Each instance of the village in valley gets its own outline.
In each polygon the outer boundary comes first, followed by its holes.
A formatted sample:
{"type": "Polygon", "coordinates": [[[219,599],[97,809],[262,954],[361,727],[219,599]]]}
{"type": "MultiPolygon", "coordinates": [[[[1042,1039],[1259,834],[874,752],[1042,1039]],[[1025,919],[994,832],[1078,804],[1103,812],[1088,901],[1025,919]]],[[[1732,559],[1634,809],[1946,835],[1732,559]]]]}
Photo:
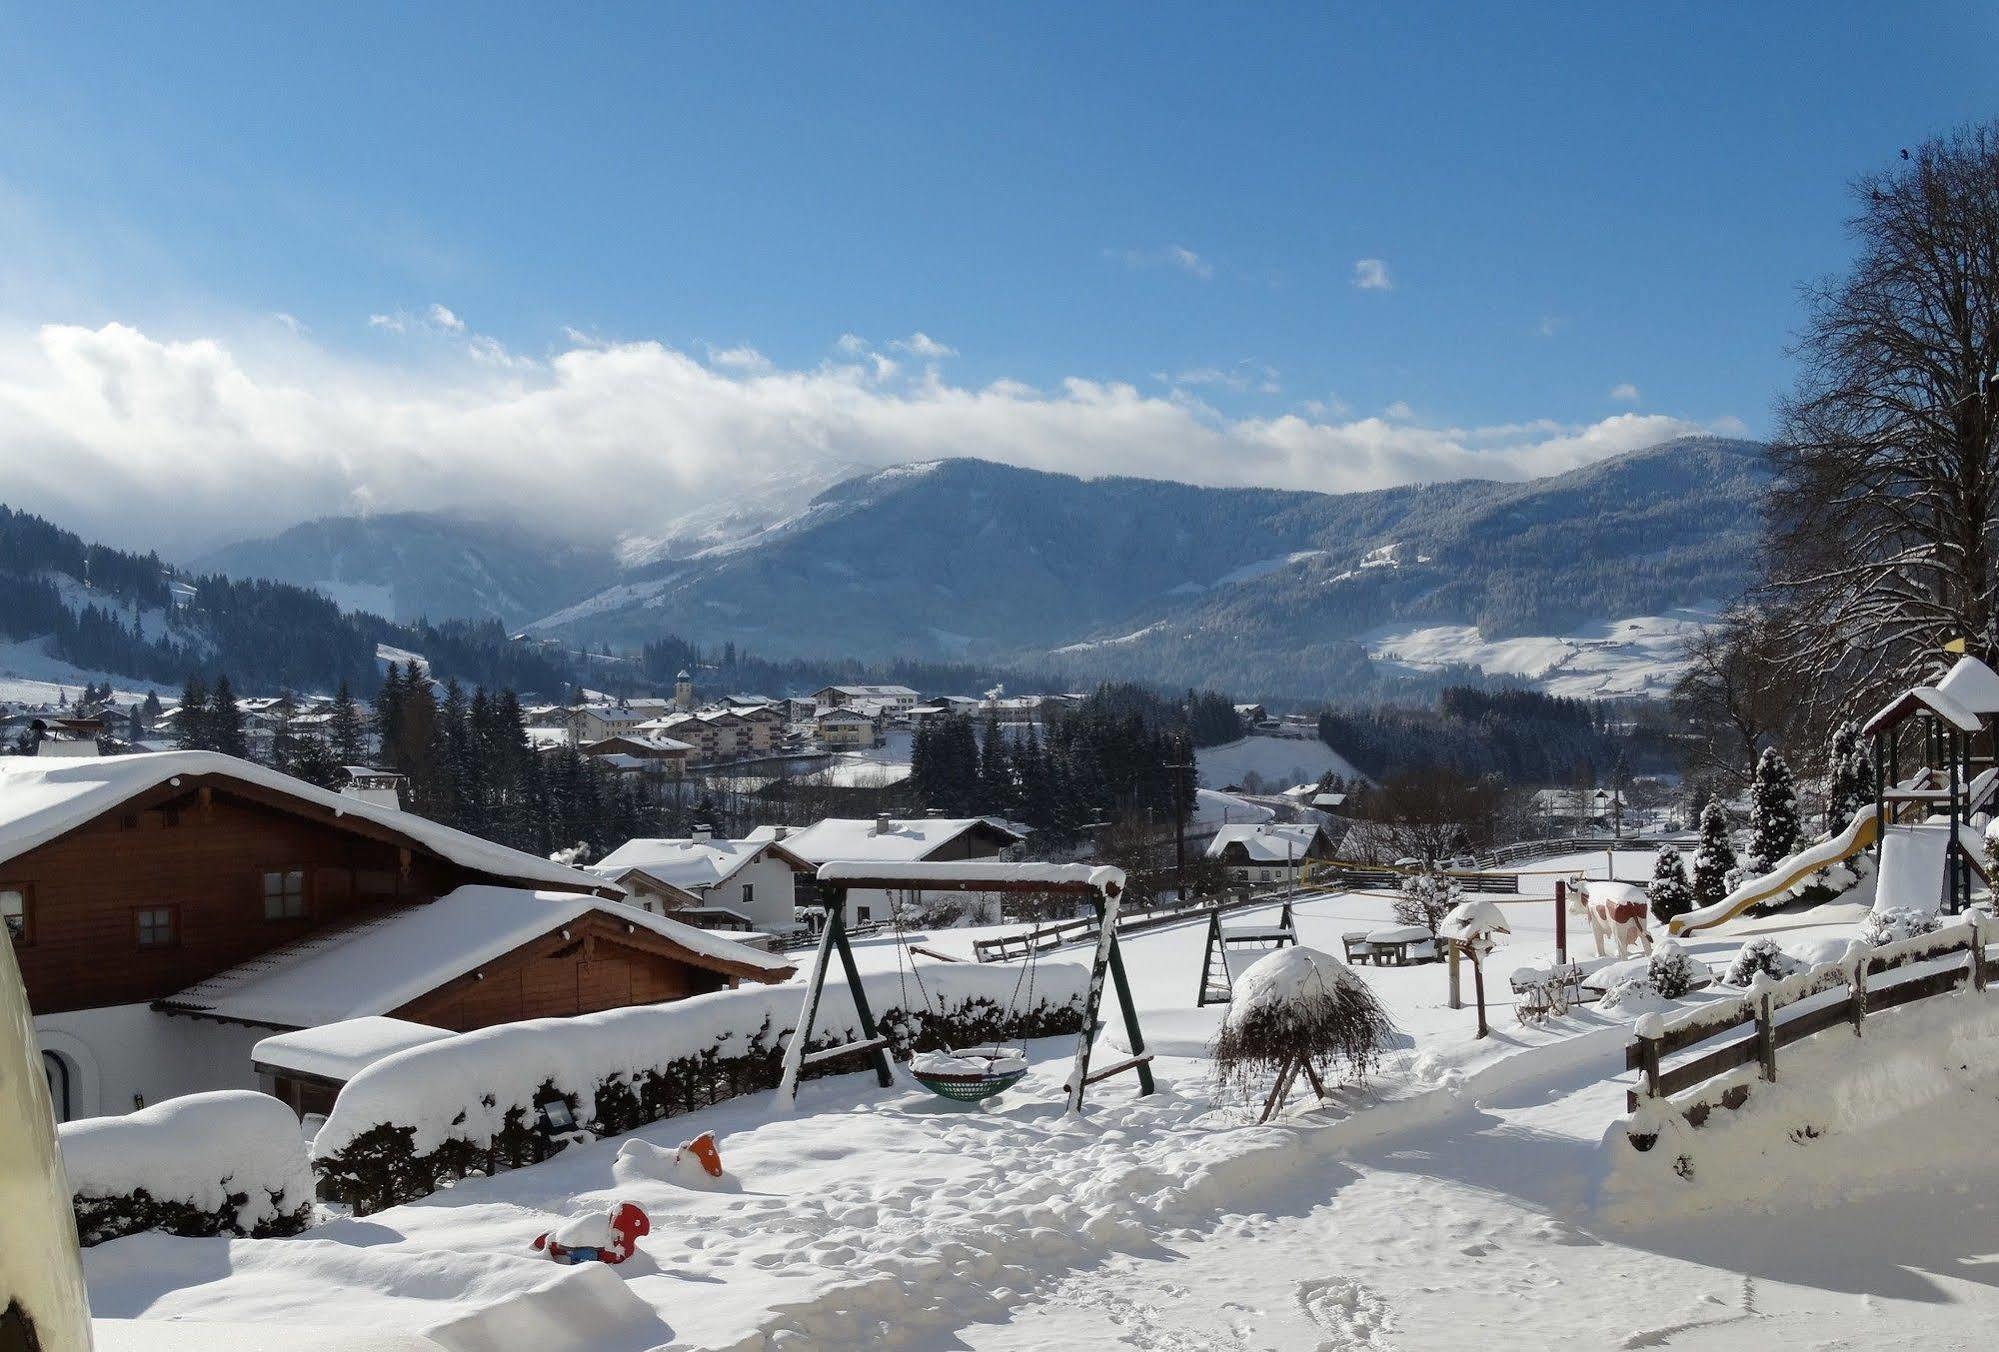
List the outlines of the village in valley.
{"type": "Polygon", "coordinates": [[[1990,45],[1989,16],[1925,10],[1535,17],[1460,7],[1450,24],[1309,10],[704,11],[502,14],[444,7],[219,18],[18,13],[18,87],[0,81],[0,325],[0,1352],[951,1352],[1985,1348],[1999,1322],[1999,389],[1999,126],[1981,73],[1902,77],[1941,45],[1990,45]]]}

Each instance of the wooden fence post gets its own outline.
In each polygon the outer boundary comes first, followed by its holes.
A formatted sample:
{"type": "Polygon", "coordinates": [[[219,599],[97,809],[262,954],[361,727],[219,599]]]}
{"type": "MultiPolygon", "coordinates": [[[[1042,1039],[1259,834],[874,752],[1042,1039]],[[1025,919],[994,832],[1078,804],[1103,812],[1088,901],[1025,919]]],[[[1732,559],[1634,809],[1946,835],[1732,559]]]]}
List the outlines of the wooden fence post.
{"type": "Polygon", "coordinates": [[[1449,989],[1448,1008],[1452,1010],[1462,1010],[1460,975],[1460,950],[1455,940],[1447,940],[1449,989]]]}
{"type": "Polygon", "coordinates": [[[1983,993],[1987,987],[1988,976],[1986,965],[1985,946],[1981,928],[1975,917],[1972,922],[1970,978],[1973,990],[1983,993]]]}
{"type": "Polygon", "coordinates": [[[1863,1023],[1867,1010],[1867,963],[1862,959],[1853,969],[1849,985],[1849,1001],[1850,1021],[1855,1036],[1863,1036],[1863,1023]]]}
{"type": "Polygon", "coordinates": [[[1767,1082],[1776,1082],[1776,1041],[1774,1015],[1771,996],[1765,992],[1759,999],[1756,1017],[1756,1032],[1763,1079],[1767,1082]]]}
{"type": "Polygon", "coordinates": [[[1661,1060],[1659,1039],[1640,1035],[1638,1039],[1640,1048],[1641,1072],[1644,1078],[1645,1094],[1647,1098],[1655,1099],[1661,1096],[1661,1060]]]}

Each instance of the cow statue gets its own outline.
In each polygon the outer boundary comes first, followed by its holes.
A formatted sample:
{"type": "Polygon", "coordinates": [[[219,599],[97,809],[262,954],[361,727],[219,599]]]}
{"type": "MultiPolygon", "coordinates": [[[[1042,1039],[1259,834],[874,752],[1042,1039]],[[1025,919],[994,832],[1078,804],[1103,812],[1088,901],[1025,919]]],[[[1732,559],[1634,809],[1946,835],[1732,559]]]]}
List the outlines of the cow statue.
{"type": "Polygon", "coordinates": [[[1615,939],[1618,960],[1625,960],[1634,944],[1650,955],[1654,943],[1648,927],[1649,899],[1644,889],[1628,883],[1587,879],[1577,874],[1568,880],[1567,894],[1570,913],[1587,920],[1594,937],[1598,957],[1606,956],[1606,939],[1615,939]]]}

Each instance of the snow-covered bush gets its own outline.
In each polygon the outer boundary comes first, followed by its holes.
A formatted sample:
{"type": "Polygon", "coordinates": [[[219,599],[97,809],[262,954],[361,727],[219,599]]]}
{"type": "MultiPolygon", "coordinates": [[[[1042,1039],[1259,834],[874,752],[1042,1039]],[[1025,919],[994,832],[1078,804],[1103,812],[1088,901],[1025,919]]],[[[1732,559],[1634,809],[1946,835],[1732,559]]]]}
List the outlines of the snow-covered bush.
{"type": "Polygon", "coordinates": [[[296,1234],[312,1221],[313,1179],[296,1115],[280,1100],[255,1091],[229,1090],[173,1098],[124,1116],[81,1119],[58,1128],[64,1166],[71,1187],[80,1241],[86,1246],[146,1230],[163,1230],[180,1236],[268,1236],[296,1234]]]}
{"type": "MultiPolygon", "coordinates": [[[[407,1050],[369,1066],[345,1085],[312,1145],[322,1195],[366,1213],[427,1194],[453,1178],[536,1162],[548,1147],[537,1127],[537,1103],[560,1095],[577,1123],[599,1136],[625,1133],[647,1123],[777,1086],[785,1042],[800,1013],[805,985],[795,982],[714,992],[670,1003],[500,1025],[407,1050]]],[[[898,1054],[1076,1032],[1080,1025],[1089,972],[1079,964],[1042,962],[1036,972],[1033,1004],[1010,1008],[1021,976],[1018,967],[967,963],[924,968],[922,986],[894,971],[866,974],[862,982],[879,1028],[898,1054]]],[[[831,1047],[861,1036],[851,991],[835,977],[827,982],[809,1050],[831,1047]]],[[[849,1073],[863,1063],[854,1058],[806,1068],[805,1077],[849,1073]]]]}
{"type": "Polygon", "coordinates": [[[1646,890],[1653,917],[1662,924],[1668,924],[1673,918],[1694,909],[1694,896],[1680,852],[1671,845],[1660,850],[1655,862],[1653,877],[1646,890]]]}
{"type": "Polygon", "coordinates": [[[952,928],[996,924],[1001,919],[999,894],[987,893],[930,891],[901,899],[898,904],[900,919],[905,926],[922,929],[952,928]]]}
{"type": "Polygon", "coordinates": [[[1647,978],[1659,995],[1667,999],[1677,999],[1688,993],[1699,978],[1706,975],[1705,968],[1688,954],[1677,941],[1669,938],[1659,942],[1653,951],[1648,967],[1647,978]]]}
{"type": "Polygon", "coordinates": [[[1741,947],[1722,978],[1723,983],[1735,987],[1747,988],[1758,973],[1778,981],[1806,970],[1805,963],[1782,950],[1775,940],[1766,936],[1750,940],[1741,947]]]}
{"type": "Polygon", "coordinates": [[[1693,864],[1693,888],[1698,906],[1706,907],[1720,901],[1729,891],[1727,876],[1738,863],[1730,837],[1731,827],[1726,809],[1717,796],[1701,812],[1699,827],[1699,843],[1693,864]]]}
{"type": "Polygon", "coordinates": [[[1869,945],[1876,946],[1933,933],[1941,927],[1941,920],[1934,914],[1907,908],[1887,908],[1870,912],[1861,925],[1860,938],[1869,945]]]}
{"type": "Polygon", "coordinates": [[[1323,1073],[1342,1062],[1356,1082],[1363,1082],[1394,1034],[1394,1026],[1367,984],[1335,957],[1308,947],[1297,945],[1276,950],[1255,962],[1236,982],[1233,997],[1211,1049],[1218,1099],[1247,1104],[1263,1094],[1268,1077],[1295,1060],[1304,1060],[1323,1073]]]}
{"type": "Polygon", "coordinates": [[[1610,987],[1599,1002],[1600,1008],[1627,1016],[1651,1013],[1670,1007],[1670,1003],[1659,991],[1649,975],[1637,975],[1623,979],[1610,987]]]}
{"type": "Polygon", "coordinates": [[[1462,886],[1458,879],[1447,874],[1427,869],[1404,879],[1398,896],[1393,904],[1395,918],[1403,925],[1421,926],[1436,937],[1441,921],[1462,901],[1462,886]]]}

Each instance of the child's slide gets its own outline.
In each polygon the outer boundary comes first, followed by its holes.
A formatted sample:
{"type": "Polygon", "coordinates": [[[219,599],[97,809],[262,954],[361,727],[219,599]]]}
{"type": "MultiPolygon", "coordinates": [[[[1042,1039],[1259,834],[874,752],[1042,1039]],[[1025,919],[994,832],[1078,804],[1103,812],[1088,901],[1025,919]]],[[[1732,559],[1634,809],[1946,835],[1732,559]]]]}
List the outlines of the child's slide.
{"type": "MultiPolygon", "coordinates": [[[[1754,905],[1780,895],[1823,868],[1856,855],[1873,845],[1879,831],[1875,808],[1871,804],[1858,811],[1844,830],[1784,859],[1775,868],[1758,877],[1749,879],[1719,901],[1673,918],[1668,927],[1672,935],[1685,935],[1732,920],[1754,905]]],[[[1942,874],[1940,862],[1937,874],[1939,892],[1942,874]]]]}

